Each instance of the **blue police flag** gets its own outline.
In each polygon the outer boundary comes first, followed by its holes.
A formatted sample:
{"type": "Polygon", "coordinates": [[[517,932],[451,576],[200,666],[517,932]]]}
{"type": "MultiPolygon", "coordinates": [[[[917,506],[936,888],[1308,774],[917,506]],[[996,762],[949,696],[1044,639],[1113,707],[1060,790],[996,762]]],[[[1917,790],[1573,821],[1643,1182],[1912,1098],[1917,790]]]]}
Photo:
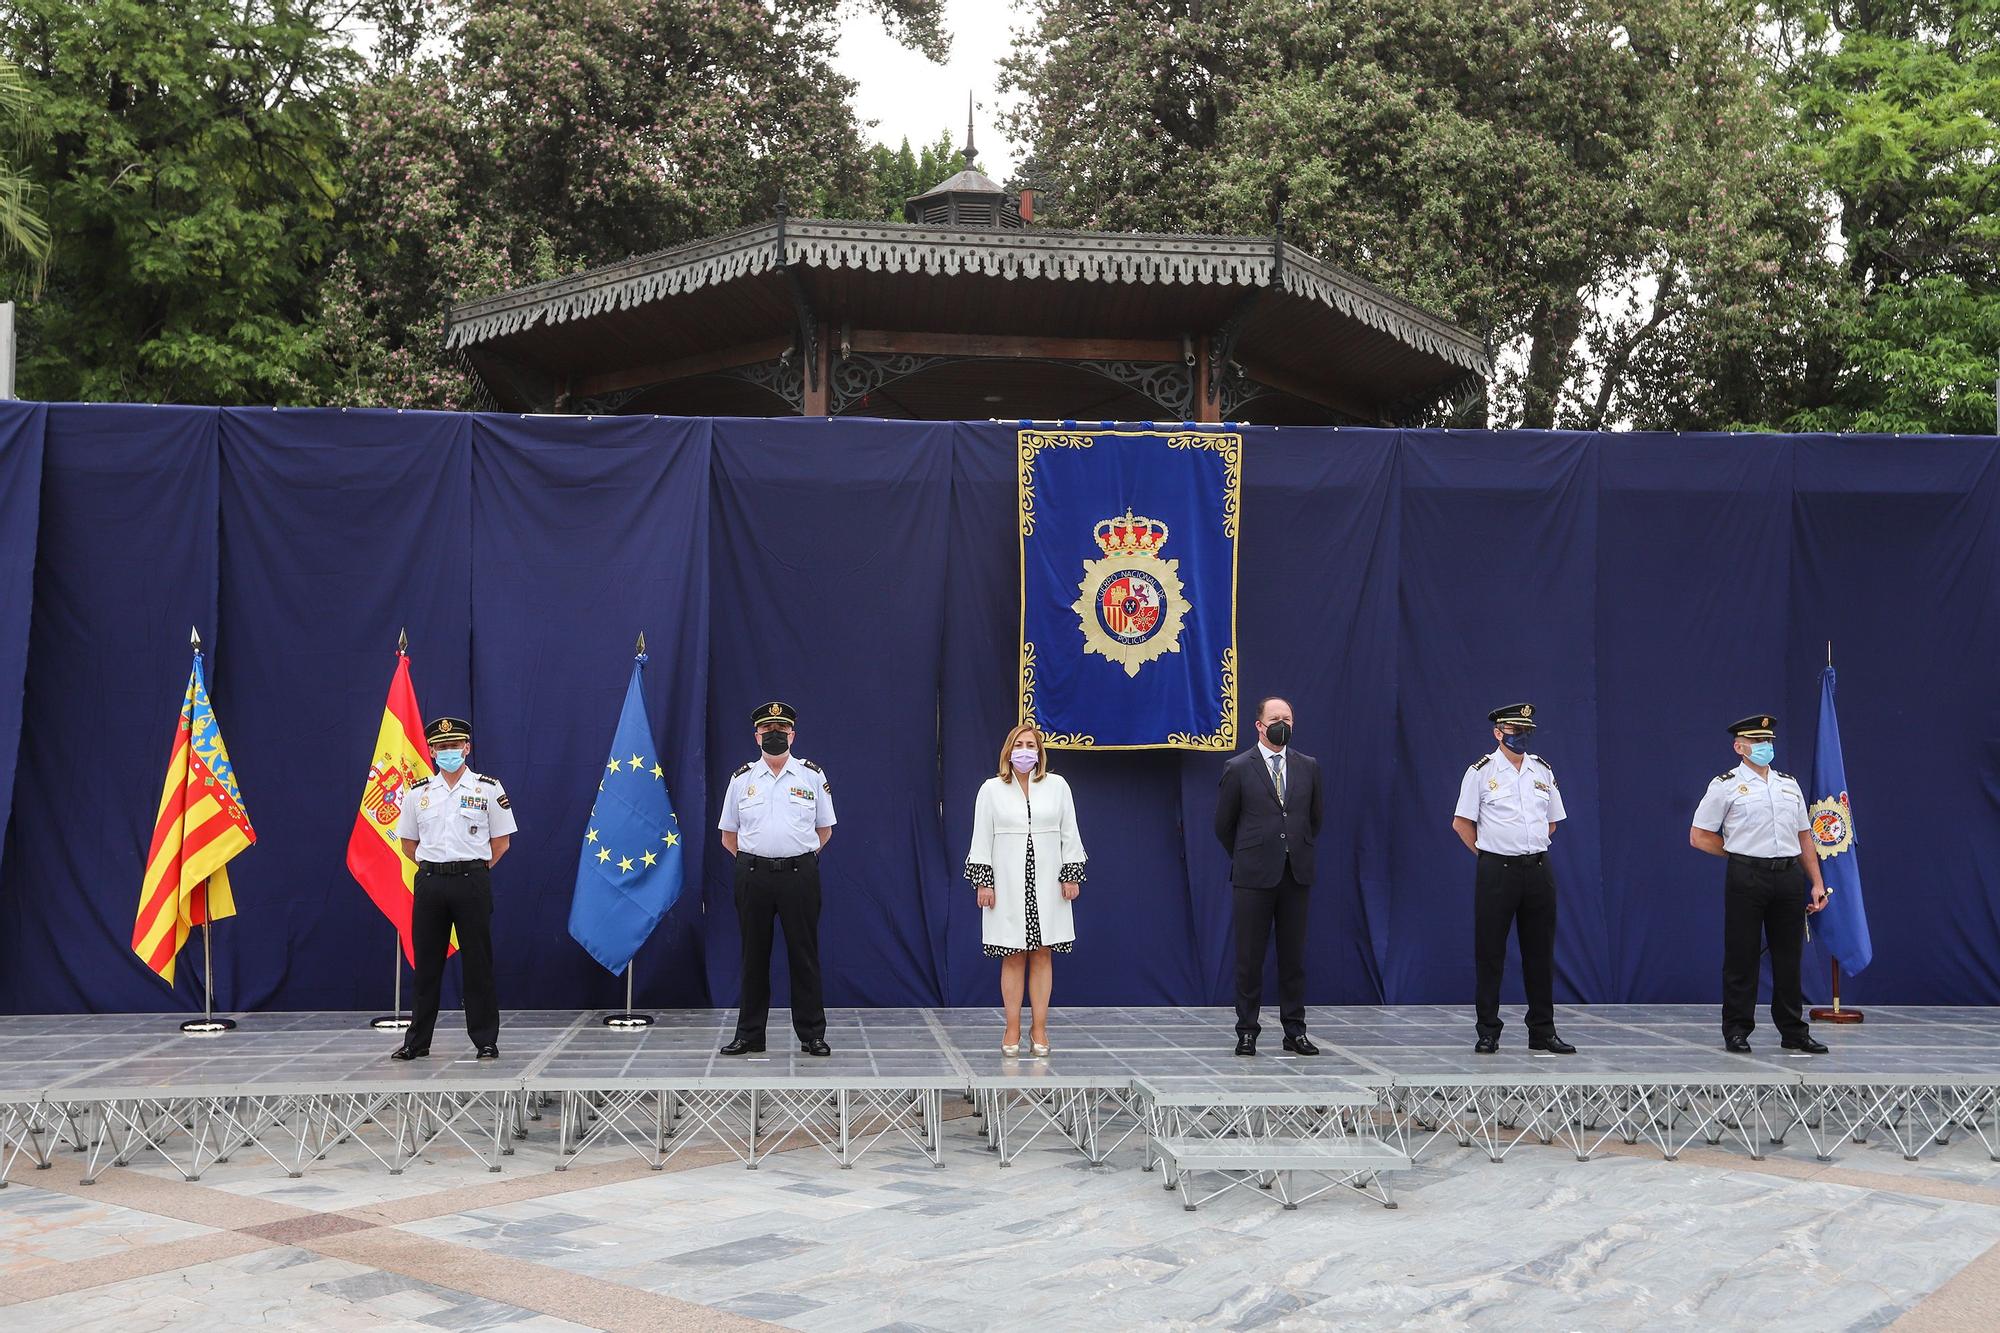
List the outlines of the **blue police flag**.
{"type": "Polygon", "coordinates": [[[644,653],[636,660],[579,858],[569,923],[570,935],[610,972],[621,973],[681,893],[682,881],[681,839],[642,696],[644,653]]]}
{"type": "Polygon", "coordinates": [[[1858,974],[1872,961],[1872,949],[1855,852],[1855,831],[1835,709],[1835,670],[1830,664],[1824,669],[1812,784],[1813,802],[1809,811],[1812,835],[1821,861],[1823,880],[1831,896],[1827,906],[1813,918],[1819,941],[1848,975],[1858,974]]]}
{"type": "Polygon", "coordinates": [[[1238,743],[1235,603],[1243,437],[1237,432],[1188,429],[1064,429],[1022,429],[1018,435],[1018,511],[1022,564],[1018,716],[1041,727],[1049,748],[1234,750],[1238,743]]]}

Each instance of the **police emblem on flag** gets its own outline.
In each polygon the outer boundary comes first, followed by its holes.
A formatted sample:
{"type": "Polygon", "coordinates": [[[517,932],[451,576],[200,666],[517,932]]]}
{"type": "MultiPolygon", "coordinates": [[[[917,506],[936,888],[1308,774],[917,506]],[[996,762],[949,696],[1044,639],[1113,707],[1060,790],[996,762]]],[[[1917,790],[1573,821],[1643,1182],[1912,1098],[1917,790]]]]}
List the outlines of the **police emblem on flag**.
{"type": "Polygon", "coordinates": [[[1097,522],[1093,537],[1104,556],[1084,562],[1078,598],[1070,607],[1078,616],[1086,653],[1099,653],[1123,668],[1128,677],[1135,677],[1143,666],[1169,652],[1179,652],[1184,621],[1190,609],[1175,560],[1162,560],[1158,553],[1170,535],[1166,523],[1128,512],[1097,522]]]}
{"type": "Polygon", "coordinates": [[[1853,827],[1848,792],[1842,791],[1837,798],[1827,798],[1812,804],[1808,811],[1811,824],[1811,831],[1819,856],[1823,859],[1834,857],[1846,852],[1853,844],[1853,827]]]}

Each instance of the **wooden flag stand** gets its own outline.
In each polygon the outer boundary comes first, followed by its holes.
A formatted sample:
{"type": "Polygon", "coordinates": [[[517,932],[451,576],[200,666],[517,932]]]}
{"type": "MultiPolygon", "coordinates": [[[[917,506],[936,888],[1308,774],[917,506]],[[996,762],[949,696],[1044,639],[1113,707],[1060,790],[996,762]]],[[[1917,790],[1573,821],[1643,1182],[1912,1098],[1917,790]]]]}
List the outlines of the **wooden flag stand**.
{"type": "Polygon", "coordinates": [[[184,1035],[213,1035],[235,1029],[237,1025],[233,1019],[215,1017],[212,1005],[213,992],[212,959],[209,922],[204,921],[201,927],[204,956],[204,1014],[202,1018],[184,1021],[179,1028],[184,1035]]]}
{"type": "Polygon", "coordinates": [[[374,1018],[370,1024],[372,1029],[387,1031],[399,1031],[407,1029],[412,1020],[401,1012],[400,984],[402,963],[400,935],[392,936],[392,965],[394,976],[392,995],[392,1014],[374,1018]]]}
{"type": "Polygon", "coordinates": [[[1832,1004],[1830,1008],[1812,1008],[1809,1015],[1812,1021],[1840,1024],[1856,1024],[1865,1021],[1865,1012],[1855,1009],[1842,1007],[1840,995],[1840,968],[1837,960],[1830,960],[1832,995],[1832,1004]]]}

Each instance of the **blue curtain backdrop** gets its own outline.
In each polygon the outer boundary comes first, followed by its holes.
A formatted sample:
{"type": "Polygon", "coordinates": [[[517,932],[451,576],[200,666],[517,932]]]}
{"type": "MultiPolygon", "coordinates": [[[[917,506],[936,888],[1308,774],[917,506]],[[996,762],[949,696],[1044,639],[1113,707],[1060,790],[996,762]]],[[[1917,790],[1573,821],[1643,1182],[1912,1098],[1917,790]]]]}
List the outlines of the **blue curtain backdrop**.
{"type": "MultiPolygon", "coordinates": [[[[495,883],[502,1000],[508,1007],[603,1007],[622,993],[565,932],[574,857],[639,630],[649,636],[648,703],[689,843],[688,889],[637,961],[641,1005],[730,1005],[737,990],[737,929],[714,808],[731,771],[754,757],[747,710],[775,696],[801,709],[799,752],[828,770],[841,823],[826,857],[822,952],[832,1004],[992,1004],[998,965],[980,955],[973,895],[960,876],[974,789],[992,770],[1016,705],[1015,429],[994,424],[575,418],[2,404],[0,426],[0,1012],[198,1008],[199,967],[170,992],[127,948],[145,849],[187,665],[187,628],[199,624],[210,652],[212,693],[260,839],[233,867],[240,916],[216,928],[218,1003],[247,1009],[386,1007],[391,934],[341,861],[402,627],[424,710],[472,717],[477,766],[508,783],[522,830],[495,883]]],[[[1471,866],[1447,827],[1462,767],[1490,748],[1486,711],[1531,698],[1572,816],[1554,844],[1562,898],[1558,993],[1563,1002],[1714,1001],[1720,977],[1720,864],[1687,848],[1688,819],[1707,779],[1733,761],[1722,723],[1765,707],[1781,715],[1780,768],[1808,773],[1819,667],[1831,638],[1877,950],[1874,966],[1844,989],[1857,1002],[2000,1004],[2000,443],[1982,439],[1500,434],[1247,428],[1239,599],[1242,706],[1283,693],[1329,784],[1321,879],[1312,899],[1310,998],[1314,1003],[1468,1002],[1471,866]]],[[[1218,755],[1062,753],[1092,857],[1075,954],[1058,962],[1058,1003],[1225,1003],[1231,995],[1227,865],[1210,829],[1218,755]]]]}

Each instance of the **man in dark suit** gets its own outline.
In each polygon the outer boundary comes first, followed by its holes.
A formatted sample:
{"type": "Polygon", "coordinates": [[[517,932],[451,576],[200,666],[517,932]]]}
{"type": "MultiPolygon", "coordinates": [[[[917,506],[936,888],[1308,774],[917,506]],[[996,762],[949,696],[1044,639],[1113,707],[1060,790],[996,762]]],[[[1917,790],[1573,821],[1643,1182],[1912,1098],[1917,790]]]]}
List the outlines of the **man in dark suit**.
{"type": "Polygon", "coordinates": [[[1291,748],[1292,709],[1283,698],[1269,697],[1259,703],[1255,725],[1260,741],[1225,764],[1219,788],[1215,833],[1231,855],[1236,943],[1237,1056],[1256,1055],[1265,948],[1275,923],[1284,1050],[1307,1057],[1319,1052],[1307,1035],[1304,996],[1308,889],[1315,875],[1314,846],[1322,823],[1323,801],[1319,767],[1315,759],[1291,748]]]}

